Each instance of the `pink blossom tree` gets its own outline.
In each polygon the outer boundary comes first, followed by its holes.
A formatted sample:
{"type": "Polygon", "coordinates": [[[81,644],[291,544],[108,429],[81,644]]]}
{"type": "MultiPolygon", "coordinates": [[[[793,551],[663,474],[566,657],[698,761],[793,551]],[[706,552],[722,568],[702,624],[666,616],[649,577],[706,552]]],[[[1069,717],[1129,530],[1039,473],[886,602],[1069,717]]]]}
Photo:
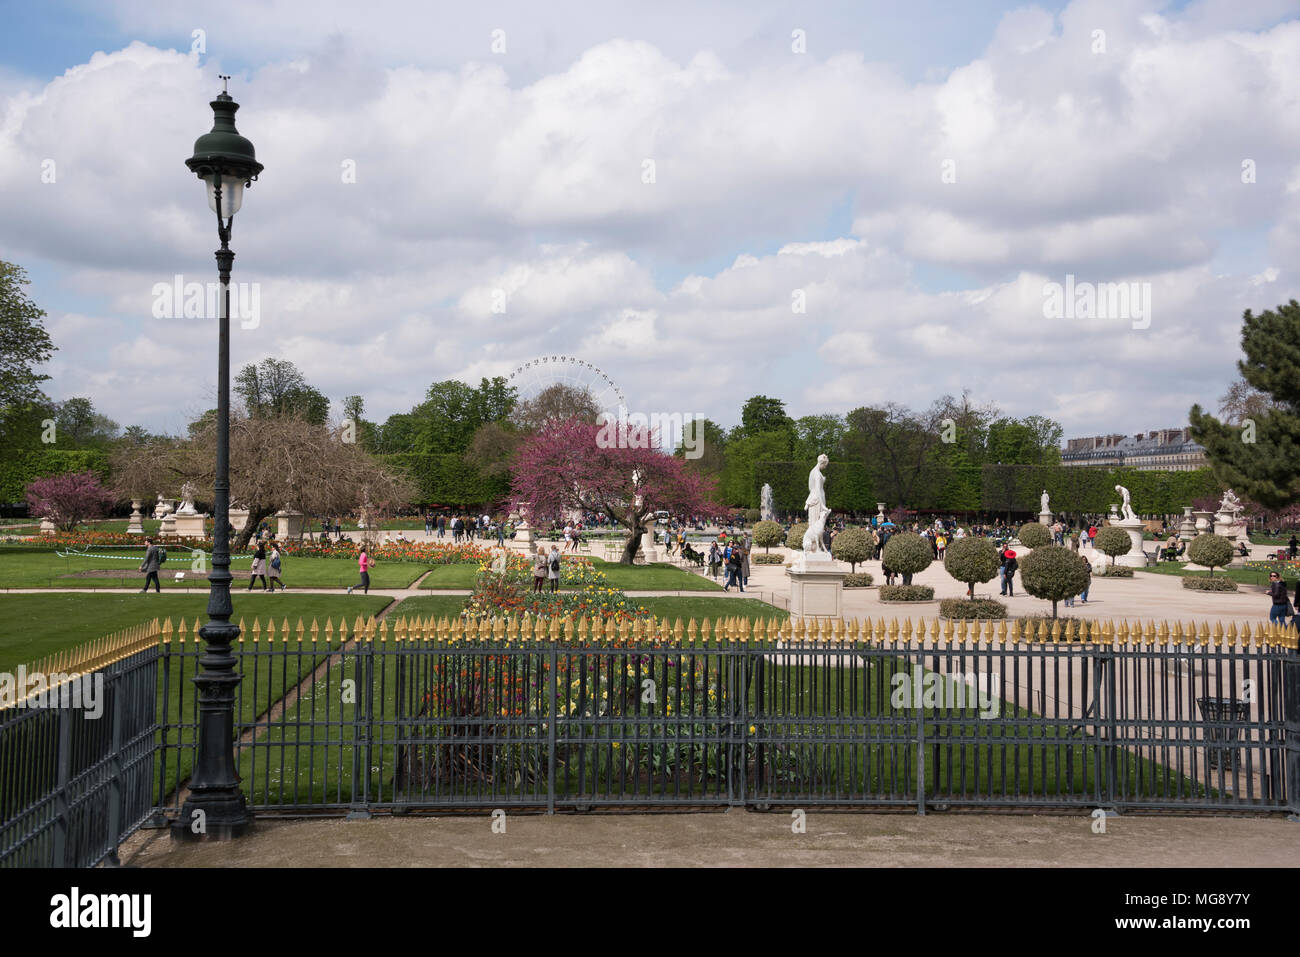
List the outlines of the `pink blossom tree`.
{"type": "Polygon", "coordinates": [[[27,503],[33,514],[49,518],[65,531],[72,531],[81,521],[102,516],[114,501],[114,496],[102,486],[98,477],[92,470],[47,477],[31,482],[26,489],[27,503]]]}
{"type": "Polygon", "coordinates": [[[647,428],[620,428],[570,419],[549,425],[524,440],[513,458],[511,496],[516,507],[524,508],[536,518],[561,518],[569,508],[600,512],[630,532],[620,563],[632,565],[648,520],[659,509],[683,515],[713,510],[713,481],[686,467],[684,461],[661,451],[656,434],[647,428]]]}

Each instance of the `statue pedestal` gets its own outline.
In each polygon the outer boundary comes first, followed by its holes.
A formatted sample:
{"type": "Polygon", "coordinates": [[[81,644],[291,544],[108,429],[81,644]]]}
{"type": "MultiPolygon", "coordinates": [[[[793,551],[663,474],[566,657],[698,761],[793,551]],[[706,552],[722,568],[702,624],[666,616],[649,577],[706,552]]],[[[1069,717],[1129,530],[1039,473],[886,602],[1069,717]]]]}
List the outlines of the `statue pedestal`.
{"type": "Polygon", "coordinates": [[[1127,554],[1119,556],[1115,559],[1115,564],[1123,566],[1139,568],[1146,567],[1147,561],[1143,547],[1144,543],[1143,534],[1145,530],[1145,523],[1139,519],[1128,519],[1109,522],[1113,526],[1121,528],[1129,535],[1131,544],[1130,550],[1127,554]]]}
{"type": "Polygon", "coordinates": [[[1039,523],[1045,526],[1050,526],[1053,520],[1051,511],[1044,511],[1039,513],[1038,518],[1039,523]]]}
{"type": "Polygon", "coordinates": [[[207,515],[196,513],[189,514],[177,513],[173,516],[167,516],[164,520],[164,528],[168,523],[169,518],[173,529],[171,534],[179,538],[190,539],[203,539],[206,534],[205,524],[207,515]]]}
{"type": "Polygon", "coordinates": [[[281,541],[296,540],[302,536],[304,524],[304,515],[296,511],[282,511],[276,512],[277,526],[277,539],[281,541]]]}
{"type": "Polygon", "coordinates": [[[143,517],[140,511],[140,500],[132,500],[132,509],[127,530],[127,534],[143,534],[144,530],[142,524],[143,517]]]}
{"type": "Polygon", "coordinates": [[[177,533],[176,530],[176,517],[174,513],[167,512],[161,517],[160,531],[160,535],[164,537],[175,537],[177,533]]]}
{"type": "Polygon", "coordinates": [[[1178,537],[1182,542],[1190,542],[1197,534],[1195,521],[1192,508],[1190,506],[1184,508],[1184,514],[1180,525],[1178,537]]]}
{"type": "Polygon", "coordinates": [[[522,523],[516,527],[514,542],[528,544],[534,542],[534,537],[532,529],[525,523],[522,523]]]}
{"type": "Polygon", "coordinates": [[[42,519],[40,524],[39,531],[41,535],[48,535],[52,536],[57,534],[58,530],[57,525],[48,517],[42,519]]]}
{"type": "Polygon", "coordinates": [[[787,571],[791,586],[790,613],[792,618],[814,617],[843,618],[843,581],[847,573],[838,567],[837,563],[828,556],[824,558],[811,558],[801,555],[787,571]]]}
{"type": "Polygon", "coordinates": [[[1235,544],[1239,540],[1249,543],[1247,523],[1235,513],[1221,511],[1214,516],[1215,533],[1227,539],[1235,544]]]}

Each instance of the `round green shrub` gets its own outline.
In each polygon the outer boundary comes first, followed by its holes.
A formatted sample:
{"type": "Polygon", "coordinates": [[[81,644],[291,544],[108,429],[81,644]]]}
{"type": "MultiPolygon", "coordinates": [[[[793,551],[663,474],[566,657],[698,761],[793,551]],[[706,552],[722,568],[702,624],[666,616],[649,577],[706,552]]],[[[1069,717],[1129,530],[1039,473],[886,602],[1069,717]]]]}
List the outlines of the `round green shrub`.
{"type": "Polygon", "coordinates": [[[972,599],[948,598],[940,601],[939,614],[944,618],[964,620],[980,620],[1003,619],[1007,618],[1007,608],[1005,604],[992,599],[972,599]]]}
{"type": "Polygon", "coordinates": [[[1081,593],[1088,582],[1089,573],[1087,560],[1063,546],[1045,545],[1032,551],[1018,563],[1023,587],[1032,596],[1052,602],[1052,618],[1057,616],[1057,602],[1081,593]]]}
{"type": "Polygon", "coordinates": [[[780,555],[764,553],[750,555],[750,560],[752,564],[769,565],[778,565],[783,564],[785,559],[780,555]]]}
{"type": "Polygon", "coordinates": [[[1193,539],[1187,549],[1188,561],[1192,564],[1208,568],[1211,578],[1215,567],[1224,567],[1232,561],[1233,553],[1232,543],[1225,537],[1210,533],[1204,533],[1193,539]]]}
{"type": "Polygon", "coordinates": [[[845,576],[843,583],[845,588],[862,588],[871,586],[873,583],[873,576],[868,573],[851,573],[845,576]]]}
{"type": "Polygon", "coordinates": [[[752,528],[752,541],[754,545],[767,549],[773,546],[779,546],[785,540],[785,534],[779,524],[773,521],[760,521],[752,528]]]}
{"type": "Polygon", "coordinates": [[[880,588],[880,600],[886,602],[909,602],[934,600],[934,590],[931,586],[908,585],[885,585],[880,588]]]}
{"type": "Polygon", "coordinates": [[[752,524],[758,522],[761,516],[761,511],[756,508],[745,509],[744,516],[746,522],[752,524]]]}
{"type": "Polygon", "coordinates": [[[1182,581],[1182,586],[1187,589],[1211,592],[1235,592],[1239,589],[1237,582],[1229,578],[1217,578],[1193,576],[1183,576],[1182,581]]]}
{"type": "Polygon", "coordinates": [[[956,580],[968,585],[968,597],[973,596],[974,584],[991,581],[998,574],[999,562],[997,549],[990,540],[984,537],[968,537],[952,540],[946,547],[944,561],[945,570],[956,580]]]}
{"type": "Polygon", "coordinates": [[[908,585],[911,575],[923,571],[932,563],[934,556],[929,541],[918,534],[905,532],[892,535],[882,551],[882,563],[891,570],[905,576],[904,587],[908,585]]]}
{"type": "Polygon", "coordinates": [[[792,525],[786,537],[785,542],[787,547],[796,550],[802,550],[802,540],[809,527],[806,521],[792,525]]]}
{"type": "Polygon", "coordinates": [[[1101,570],[1093,573],[1094,577],[1117,578],[1134,578],[1134,570],[1132,567],[1111,565],[1112,566],[1103,566],[1101,570]]]}
{"type": "Polygon", "coordinates": [[[833,539],[831,549],[832,557],[837,560],[850,563],[852,572],[856,572],[856,564],[867,561],[874,554],[875,538],[872,532],[866,529],[851,526],[838,533],[833,539]]]}
{"type": "Polygon", "coordinates": [[[1027,548],[1034,549],[1048,545],[1052,543],[1052,536],[1048,527],[1036,522],[1031,522],[1023,525],[1017,530],[1017,537],[1021,544],[1027,548]]]}
{"type": "Polygon", "coordinates": [[[1093,544],[1096,549],[1111,557],[1112,567],[1116,557],[1130,553],[1132,546],[1132,541],[1126,530],[1114,525],[1100,528],[1093,544]]]}

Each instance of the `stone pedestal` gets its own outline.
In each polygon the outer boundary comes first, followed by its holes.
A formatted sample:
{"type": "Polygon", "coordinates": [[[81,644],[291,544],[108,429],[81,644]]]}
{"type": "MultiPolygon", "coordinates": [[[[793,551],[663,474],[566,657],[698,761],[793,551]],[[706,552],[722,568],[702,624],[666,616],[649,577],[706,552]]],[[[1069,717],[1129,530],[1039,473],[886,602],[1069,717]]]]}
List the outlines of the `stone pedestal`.
{"type": "Polygon", "coordinates": [[[526,522],[522,522],[517,526],[514,541],[517,543],[530,544],[535,541],[533,531],[526,522]]]}
{"type": "Polygon", "coordinates": [[[41,535],[56,535],[58,530],[54,522],[48,517],[41,520],[39,531],[41,535]]]}
{"type": "Polygon", "coordinates": [[[165,512],[161,518],[160,531],[160,535],[164,537],[176,537],[176,518],[173,512],[165,512]]]}
{"type": "Polygon", "coordinates": [[[1197,533],[1195,520],[1192,507],[1184,507],[1184,514],[1180,525],[1178,537],[1182,542],[1189,542],[1194,539],[1197,533]]]}
{"type": "Polygon", "coordinates": [[[1249,543],[1248,528],[1247,522],[1241,518],[1239,513],[1225,512],[1221,511],[1214,515],[1214,521],[1215,533],[1235,543],[1239,540],[1249,543]]]}
{"type": "Polygon", "coordinates": [[[206,515],[197,513],[177,513],[164,518],[163,523],[165,528],[169,519],[173,527],[173,531],[169,533],[179,538],[190,539],[203,539],[206,534],[206,515]]]}
{"type": "MultiPolygon", "coordinates": [[[[277,540],[282,541],[296,540],[302,536],[304,524],[304,515],[300,512],[283,510],[276,513],[277,525],[277,540]]],[[[360,522],[358,527],[365,528],[360,522]]]]}
{"type": "Polygon", "coordinates": [[[140,500],[132,499],[132,512],[130,516],[127,531],[128,534],[143,534],[144,530],[142,524],[143,517],[140,511],[140,500]]]}
{"type": "Polygon", "coordinates": [[[1145,530],[1145,523],[1139,519],[1110,521],[1111,525],[1122,529],[1130,536],[1131,546],[1129,553],[1115,558],[1115,564],[1125,566],[1139,568],[1146,566],[1147,560],[1143,547],[1144,543],[1143,534],[1145,530]]]}
{"type": "Polygon", "coordinates": [[[837,563],[828,557],[824,559],[810,558],[801,555],[787,571],[791,583],[790,614],[792,618],[843,618],[843,581],[847,573],[838,567],[837,563]]]}
{"type": "Polygon", "coordinates": [[[1038,518],[1038,522],[1043,525],[1050,527],[1053,521],[1052,513],[1049,511],[1044,511],[1039,513],[1038,518]]]}

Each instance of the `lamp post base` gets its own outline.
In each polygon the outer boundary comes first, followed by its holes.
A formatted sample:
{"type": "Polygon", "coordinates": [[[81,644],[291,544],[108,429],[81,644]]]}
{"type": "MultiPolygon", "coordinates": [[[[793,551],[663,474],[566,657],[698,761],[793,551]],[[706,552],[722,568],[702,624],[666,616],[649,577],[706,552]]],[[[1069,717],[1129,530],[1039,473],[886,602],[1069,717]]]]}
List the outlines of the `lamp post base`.
{"type": "Polygon", "coordinates": [[[253,824],[253,815],[248,811],[242,791],[232,793],[216,793],[201,795],[199,801],[195,801],[193,793],[186,803],[178,819],[170,824],[171,838],[176,841],[225,841],[235,839],[247,833],[253,824]]]}

